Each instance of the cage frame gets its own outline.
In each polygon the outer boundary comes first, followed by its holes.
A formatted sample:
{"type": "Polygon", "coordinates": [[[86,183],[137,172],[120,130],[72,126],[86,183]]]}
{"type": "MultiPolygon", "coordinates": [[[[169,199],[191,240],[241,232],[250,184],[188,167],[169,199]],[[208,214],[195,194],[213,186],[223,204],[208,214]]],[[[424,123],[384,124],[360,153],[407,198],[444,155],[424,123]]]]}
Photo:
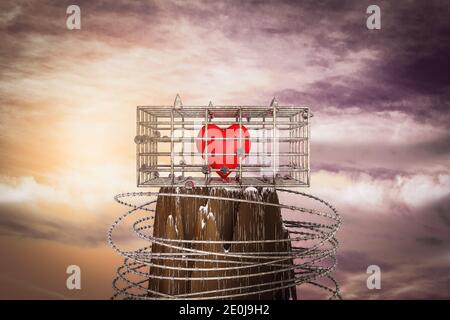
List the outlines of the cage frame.
{"type": "MultiPolygon", "coordinates": [[[[212,103],[202,106],[183,106],[178,94],[172,106],[136,106],[136,175],[137,187],[239,187],[310,187],[310,119],[312,115],[309,107],[294,105],[279,105],[274,97],[269,106],[247,105],[212,105],[212,103]],[[238,138],[240,147],[244,140],[262,142],[265,150],[265,144],[271,143],[271,149],[267,152],[252,151],[247,155],[240,155],[236,153],[214,153],[215,156],[235,155],[239,157],[237,168],[229,170],[234,174],[234,178],[226,179],[212,176],[212,170],[208,164],[208,150],[206,146],[202,164],[186,163],[185,158],[199,156],[200,152],[185,152],[186,143],[194,143],[199,140],[208,141],[208,130],[205,130],[205,136],[201,138],[195,136],[185,137],[185,130],[197,130],[196,125],[208,127],[209,124],[224,125],[230,125],[238,122],[240,130],[245,125],[249,131],[263,130],[264,137],[242,137],[242,129],[238,138]],[[243,164],[244,156],[255,156],[272,157],[271,168],[266,165],[243,164]],[[288,143],[288,148],[287,152],[276,151],[274,141],[288,143]],[[170,143],[170,151],[163,151],[158,148],[158,143],[170,143]],[[250,172],[267,172],[271,174],[258,177],[245,175],[250,172]],[[170,157],[170,164],[158,163],[159,157],[170,157]],[[286,157],[289,163],[276,165],[280,157],[286,157]],[[174,131],[181,128],[182,137],[174,137],[174,131]],[[280,138],[280,131],[288,131],[289,136],[280,138]],[[160,177],[159,172],[169,172],[168,177],[160,177]],[[169,136],[161,136],[160,131],[170,132],[169,136]],[[175,147],[178,143],[181,148],[181,152],[175,152],[175,147]],[[175,157],[181,157],[180,163],[175,164],[175,157]],[[188,175],[201,172],[203,177],[188,175]],[[267,131],[271,131],[271,136],[267,137],[267,131]],[[233,118],[237,121],[224,120],[233,118]],[[282,176],[280,172],[288,173],[282,176]]],[[[223,137],[214,140],[236,140],[236,138],[229,138],[223,137]]]]}

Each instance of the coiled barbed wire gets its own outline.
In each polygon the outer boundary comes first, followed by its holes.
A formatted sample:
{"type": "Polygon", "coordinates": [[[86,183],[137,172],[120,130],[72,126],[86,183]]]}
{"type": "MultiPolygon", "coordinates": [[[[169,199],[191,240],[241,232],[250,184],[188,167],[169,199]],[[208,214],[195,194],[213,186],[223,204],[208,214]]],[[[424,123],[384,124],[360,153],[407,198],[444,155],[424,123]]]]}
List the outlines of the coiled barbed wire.
{"type": "Polygon", "coordinates": [[[123,193],[115,196],[115,201],[131,209],[114,221],[108,231],[108,244],[124,258],[124,263],[118,267],[116,276],[113,281],[114,294],[112,298],[141,299],[231,299],[251,297],[265,293],[298,287],[303,284],[309,284],[324,290],[330,294],[329,299],[341,299],[339,285],[330,274],[335,270],[337,262],[335,258],[338,242],[335,236],[341,225],[341,218],[336,209],[326,201],[307,193],[286,189],[276,189],[277,192],[296,196],[296,203],[301,196],[323,204],[329,211],[319,210],[284,204],[208,195],[152,192],[137,192],[123,193]],[[158,196],[196,198],[235,202],[274,207],[292,211],[295,215],[283,214],[283,226],[289,233],[289,238],[283,239],[240,241],[222,241],[167,239],[153,236],[152,232],[156,201],[158,196]],[[233,281],[241,279],[256,278],[271,275],[285,275],[289,272],[292,276],[262,283],[232,286],[195,292],[174,292],[168,293],[150,289],[149,282],[161,280],[185,282],[200,281],[233,281]],[[140,211],[150,214],[132,222],[132,231],[141,239],[149,244],[137,250],[122,251],[113,240],[113,232],[123,221],[140,211]],[[268,243],[277,244],[290,244],[290,250],[271,252],[258,251],[244,252],[217,252],[195,248],[199,245],[228,245],[235,244],[250,245],[263,245],[268,243]],[[170,249],[171,252],[151,252],[155,245],[170,249]],[[171,275],[161,275],[148,272],[150,268],[160,269],[171,275]],[[216,274],[213,276],[192,276],[192,271],[216,274]],[[193,263],[214,264],[214,267],[193,267],[193,263]],[[133,204],[129,199],[148,200],[141,204],[133,204]],[[321,221],[308,221],[308,217],[319,217],[321,221]],[[184,261],[184,267],[172,264],[184,261]]]}

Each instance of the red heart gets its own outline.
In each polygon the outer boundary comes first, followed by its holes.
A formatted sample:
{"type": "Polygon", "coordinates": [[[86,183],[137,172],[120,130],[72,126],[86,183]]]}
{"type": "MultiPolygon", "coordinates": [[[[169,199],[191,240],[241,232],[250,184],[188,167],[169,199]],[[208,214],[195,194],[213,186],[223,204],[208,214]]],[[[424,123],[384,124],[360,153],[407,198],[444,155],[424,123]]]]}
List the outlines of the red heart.
{"type": "MultiPolygon", "coordinates": [[[[242,125],[242,133],[239,124],[231,124],[227,129],[222,129],[214,124],[208,124],[207,136],[208,146],[207,153],[208,151],[208,165],[214,169],[220,169],[225,166],[229,169],[226,173],[219,171],[216,172],[224,179],[230,174],[230,169],[235,169],[239,164],[238,160],[239,140],[241,134],[243,138],[250,138],[250,135],[246,127],[242,125]],[[222,138],[234,138],[236,139],[225,140],[222,138]],[[222,155],[226,153],[231,155],[222,155]]],[[[204,152],[206,139],[205,134],[205,126],[203,126],[197,136],[202,139],[197,141],[197,149],[202,153],[202,157],[205,158],[204,152]]],[[[245,152],[241,155],[243,160],[250,150],[250,140],[242,140],[243,147],[240,152],[245,152]]]]}

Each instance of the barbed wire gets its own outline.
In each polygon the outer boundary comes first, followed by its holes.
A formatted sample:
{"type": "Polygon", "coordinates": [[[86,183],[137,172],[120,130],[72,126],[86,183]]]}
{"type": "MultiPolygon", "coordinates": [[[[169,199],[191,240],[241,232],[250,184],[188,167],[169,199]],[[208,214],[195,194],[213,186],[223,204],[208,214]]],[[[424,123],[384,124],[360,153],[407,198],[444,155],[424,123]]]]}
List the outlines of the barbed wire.
{"type": "Polygon", "coordinates": [[[139,299],[235,299],[261,296],[266,293],[274,294],[283,290],[294,290],[303,285],[308,284],[328,292],[330,299],[341,299],[339,285],[331,274],[335,269],[337,262],[335,257],[338,244],[336,234],[342,222],[337,210],[329,203],[310,194],[288,189],[276,189],[278,194],[288,194],[294,203],[301,203],[303,197],[324,205],[326,211],[285,204],[207,195],[160,192],[132,192],[115,195],[115,201],[131,209],[115,220],[108,230],[108,244],[119,254],[124,257],[124,263],[118,267],[116,276],[113,281],[114,294],[112,298],[139,299]],[[221,241],[170,239],[154,236],[152,232],[156,202],[158,196],[184,198],[201,198],[207,200],[227,201],[279,208],[283,217],[283,225],[289,234],[288,238],[241,241],[221,241]],[[132,230],[137,237],[146,242],[145,246],[136,250],[124,251],[113,241],[113,234],[117,227],[130,218],[132,230]],[[211,289],[200,285],[201,289],[194,292],[183,290],[162,290],[150,285],[152,281],[165,281],[182,286],[187,283],[216,283],[211,289]],[[245,249],[251,245],[263,248],[270,244],[280,249],[275,251],[254,250],[240,251],[225,250],[218,252],[201,247],[207,245],[221,246],[240,245],[245,249]],[[144,218],[133,217],[139,212],[148,212],[144,218]],[[151,249],[157,246],[170,252],[157,252],[151,249]],[[284,214],[282,210],[293,212],[284,214]],[[145,202],[137,205],[135,201],[145,202]],[[150,273],[150,269],[159,271],[150,273]],[[271,281],[259,281],[264,278],[271,281]]]}

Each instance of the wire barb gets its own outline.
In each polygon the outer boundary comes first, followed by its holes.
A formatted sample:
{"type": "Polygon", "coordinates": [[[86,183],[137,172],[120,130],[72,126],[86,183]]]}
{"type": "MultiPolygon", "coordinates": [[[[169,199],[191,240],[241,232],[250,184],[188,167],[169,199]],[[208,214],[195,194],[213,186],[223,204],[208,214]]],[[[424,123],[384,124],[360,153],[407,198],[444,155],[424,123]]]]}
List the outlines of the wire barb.
{"type": "Polygon", "coordinates": [[[127,212],[114,221],[108,231],[108,244],[124,258],[124,262],[117,270],[117,274],[113,282],[114,294],[112,298],[139,299],[237,299],[256,296],[292,288],[301,295],[307,284],[325,291],[331,299],[340,299],[340,287],[331,274],[335,270],[337,262],[335,257],[338,244],[336,234],[342,222],[337,210],[327,202],[310,194],[288,189],[275,189],[278,195],[296,203],[304,203],[309,200],[321,205],[324,209],[312,209],[295,205],[227,197],[173,192],[137,192],[123,193],[115,196],[115,201],[129,208],[127,212]],[[246,241],[224,241],[171,239],[154,236],[152,231],[156,208],[157,197],[194,198],[222,201],[234,204],[244,203],[253,205],[276,208],[281,211],[284,226],[289,236],[284,239],[273,239],[246,241]],[[133,233],[146,244],[138,249],[125,251],[118,246],[113,239],[114,231],[126,221],[131,224],[133,233]],[[197,284],[200,289],[193,292],[188,292],[174,288],[169,292],[149,286],[149,281],[162,281],[181,286],[186,283],[197,284]],[[275,251],[259,251],[251,250],[235,252],[231,250],[211,250],[219,246],[228,247],[238,244],[247,249],[251,247],[267,248],[268,243],[280,249],[275,251]],[[212,280],[221,284],[212,289],[201,285],[212,280]],[[241,279],[259,279],[266,277],[273,280],[262,283],[241,279]],[[151,250],[157,246],[167,248],[162,252],[151,250]],[[149,268],[159,269],[161,272],[149,272],[149,268]]]}

